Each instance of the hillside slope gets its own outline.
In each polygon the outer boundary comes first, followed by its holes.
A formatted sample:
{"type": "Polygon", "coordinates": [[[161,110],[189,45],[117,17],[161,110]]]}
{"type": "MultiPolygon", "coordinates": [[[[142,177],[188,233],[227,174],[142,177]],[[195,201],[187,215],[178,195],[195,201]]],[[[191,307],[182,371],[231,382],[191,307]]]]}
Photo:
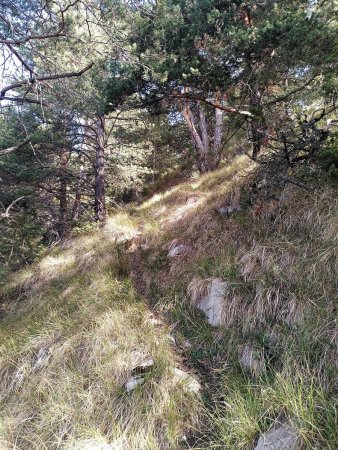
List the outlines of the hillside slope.
{"type": "Polygon", "coordinates": [[[111,217],[104,229],[65,243],[28,269],[15,274],[1,292],[0,349],[0,449],[7,449],[199,449],[254,449],[266,430],[283,428],[293,433],[294,448],[334,449],[337,441],[335,406],[333,401],[335,360],[334,310],[337,288],[337,190],[328,186],[314,192],[288,186],[267,194],[265,185],[256,182],[253,165],[240,156],[230,167],[187,181],[111,217]],[[205,300],[209,306],[202,311],[205,300]]]}

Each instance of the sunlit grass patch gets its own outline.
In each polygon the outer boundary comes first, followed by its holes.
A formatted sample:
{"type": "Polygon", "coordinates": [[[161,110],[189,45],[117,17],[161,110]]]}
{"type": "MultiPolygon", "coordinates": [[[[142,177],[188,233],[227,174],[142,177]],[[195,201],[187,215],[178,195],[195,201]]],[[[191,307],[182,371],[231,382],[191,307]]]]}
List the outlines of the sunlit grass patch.
{"type": "MultiPolygon", "coordinates": [[[[24,297],[17,303],[0,323],[0,431],[1,449],[12,449],[95,448],[101,442],[128,450],[151,448],[158,449],[176,448],[185,433],[197,421],[200,409],[199,396],[188,392],[173,380],[172,371],[179,363],[174,354],[166,327],[157,327],[148,320],[149,309],[130,283],[122,256],[123,249],[104,235],[110,231],[106,229],[91,236],[85,236],[68,243],[36,264],[23,280],[17,280],[9,291],[13,296],[19,288],[24,297]],[[136,364],[145,358],[152,358],[153,364],[142,376],[144,381],[131,392],[126,391],[125,384],[132,375],[136,364]]],[[[121,230],[129,236],[136,230],[127,216],[120,216],[113,221],[114,231],[121,230]]]]}

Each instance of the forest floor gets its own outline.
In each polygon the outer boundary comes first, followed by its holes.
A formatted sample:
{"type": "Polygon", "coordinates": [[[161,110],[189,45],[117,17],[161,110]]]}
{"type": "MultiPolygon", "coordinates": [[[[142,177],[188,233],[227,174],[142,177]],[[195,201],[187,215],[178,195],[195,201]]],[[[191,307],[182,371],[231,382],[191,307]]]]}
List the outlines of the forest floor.
{"type": "Polygon", "coordinates": [[[334,402],[335,344],[334,308],[337,290],[337,189],[328,185],[312,192],[290,185],[266,195],[265,188],[256,190],[255,167],[243,157],[238,157],[231,165],[218,171],[185,181],[151,197],[144,202],[113,213],[103,229],[68,240],[25,270],[15,273],[1,291],[0,354],[0,448],[4,450],[76,449],[111,450],[254,449],[261,436],[272,428],[288,427],[295,437],[293,448],[334,449],[337,441],[337,419],[334,402]],[[217,283],[222,287],[222,306],[216,327],[198,307],[217,283]]]}

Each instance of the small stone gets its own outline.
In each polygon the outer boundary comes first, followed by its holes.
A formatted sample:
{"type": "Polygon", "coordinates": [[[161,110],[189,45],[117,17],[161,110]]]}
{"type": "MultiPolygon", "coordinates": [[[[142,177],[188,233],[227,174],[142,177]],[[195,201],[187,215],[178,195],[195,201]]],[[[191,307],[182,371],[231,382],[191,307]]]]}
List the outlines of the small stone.
{"type": "Polygon", "coordinates": [[[139,354],[137,351],[132,354],[132,362],[130,370],[132,371],[136,369],[142,369],[143,371],[148,368],[154,365],[154,360],[149,356],[145,356],[140,353],[139,354]]]}
{"type": "Polygon", "coordinates": [[[147,323],[152,325],[157,326],[163,325],[163,322],[155,317],[150,317],[146,319],[146,321],[147,323]]]}
{"type": "Polygon", "coordinates": [[[145,369],[144,368],[150,367],[154,365],[154,360],[150,357],[148,357],[146,358],[139,363],[138,367],[145,369]]]}
{"type": "Polygon", "coordinates": [[[173,371],[173,379],[174,383],[181,383],[184,388],[187,392],[192,392],[196,394],[201,390],[201,385],[198,380],[186,372],[178,368],[174,368],[173,371]]]}
{"type": "Polygon", "coordinates": [[[286,424],[283,424],[276,427],[273,427],[262,436],[260,438],[254,450],[295,450],[299,449],[300,441],[299,443],[299,438],[295,430],[291,426],[286,424]]]}
{"type": "Polygon", "coordinates": [[[192,348],[192,344],[187,340],[184,340],[182,343],[182,348],[186,350],[190,349],[192,348]]]}
{"type": "Polygon", "coordinates": [[[150,249],[150,244],[146,242],[142,244],[141,243],[140,247],[142,251],[146,251],[150,249]]]}
{"type": "Polygon", "coordinates": [[[183,254],[188,250],[188,247],[186,245],[182,244],[179,243],[177,239],[175,239],[169,244],[168,249],[168,257],[171,258],[182,255],[183,254]]]}
{"type": "Polygon", "coordinates": [[[225,206],[217,208],[216,210],[224,217],[228,217],[230,214],[236,210],[236,208],[231,205],[227,206],[225,206]]]}
{"type": "Polygon", "coordinates": [[[200,197],[196,196],[191,196],[193,197],[189,197],[186,201],[186,205],[192,205],[196,203],[200,200],[200,197]]]}
{"type": "Polygon", "coordinates": [[[125,384],[124,386],[128,393],[129,392],[133,390],[139,385],[143,384],[145,380],[143,377],[137,376],[132,376],[125,384]]]}

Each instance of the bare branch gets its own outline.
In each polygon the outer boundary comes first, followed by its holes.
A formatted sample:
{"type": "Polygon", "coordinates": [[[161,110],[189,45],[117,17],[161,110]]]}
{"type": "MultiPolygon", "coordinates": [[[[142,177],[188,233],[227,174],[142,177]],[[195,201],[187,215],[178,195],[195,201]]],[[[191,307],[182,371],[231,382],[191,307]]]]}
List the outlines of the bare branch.
{"type": "Polygon", "coordinates": [[[55,80],[80,76],[93,67],[94,63],[92,62],[80,71],[76,72],[71,72],[60,74],[49,75],[41,76],[34,77],[28,80],[23,80],[12,84],[7,86],[1,90],[0,95],[0,101],[4,99],[5,94],[9,91],[24,86],[31,86],[37,81],[44,81],[55,80]]]}
{"type": "Polygon", "coordinates": [[[23,146],[25,145],[31,140],[32,134],[31,134],[27,136],[25,140],[18,144],[14,146],[4,149],[0,150],[0,156],[2,156],[13,152],[18,150],[19,149],[23,146]]]}
{"type": "Polygon", "coordinates": [[[42,102],[39,100],[32,99],[27,97],[13,97],[5,96],[0,100],[6,100],[10,101],[19,102],[24,103],[22,102],[36,104],[40,105],[47,106],[46,103],[42,102]]]}
{"type": "Polygon", "coordinates": [[[283,101],[288,99],[291,96],[302,90],[310,84],[318,75],[316,75],[308,80],[307,82],[300,86],[292,90],[287,93],[272,100],[268,102],[263,104],[263,106],[269,106],[283,101]]]}
{"type": "Polygon", "coordinates": [[[1,220],[5,219],[9,217],[9,212],[12,207],[22,199],[26,197],[24,196],[23,196],[11,202],[11,204],[6,208],[5,212],[0,214],[0,220],[1,220]]]}
{"type": "Polygon", "coordinates": [[[239,110],[235,108],[231,107],[224,106],[219,103],[216,103],[198,96],[185,93],[183,94],[175,93],[173,94],[169,94],[169,97],[186,99],[198,101],[213,107],[214,108],[219,109],[231,114],[236,114],[244,116],[249,118],[253,118],[254,116],[251,112],[247,111],[239,110]]]}

